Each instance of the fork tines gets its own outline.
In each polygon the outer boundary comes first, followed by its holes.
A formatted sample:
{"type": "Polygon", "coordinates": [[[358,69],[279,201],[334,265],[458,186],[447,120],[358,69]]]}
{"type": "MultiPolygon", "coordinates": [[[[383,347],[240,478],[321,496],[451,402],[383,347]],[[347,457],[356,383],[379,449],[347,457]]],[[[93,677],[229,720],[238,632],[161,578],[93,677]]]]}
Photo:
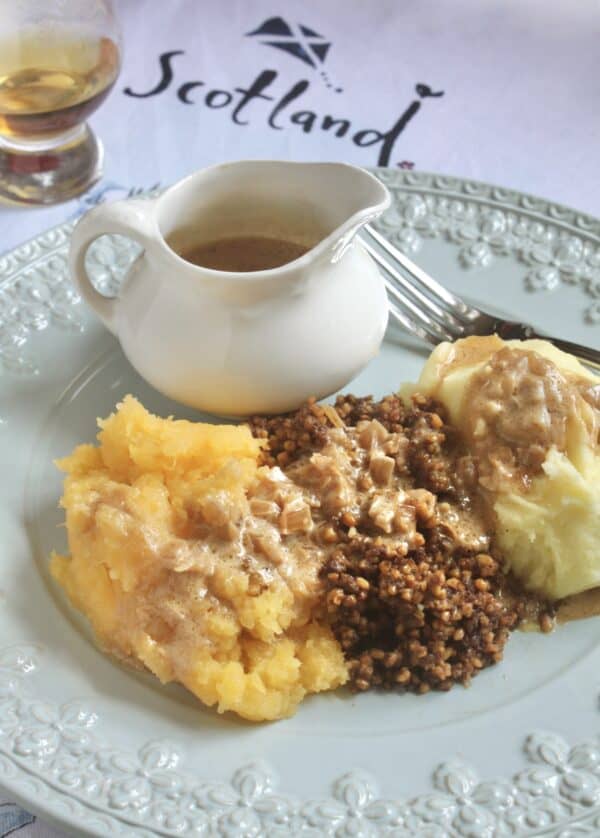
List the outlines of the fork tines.
{"type": "Polygon", "coordinates": [[[479,315],[478,311],[469,306],[441,285],[395,247],[370,225],[364,225],[360,242],[382,270],[390,304],[390,312],[407,329],[433,345],[445,340],[452,341],[462,336],[468,323],[479,315]]]}

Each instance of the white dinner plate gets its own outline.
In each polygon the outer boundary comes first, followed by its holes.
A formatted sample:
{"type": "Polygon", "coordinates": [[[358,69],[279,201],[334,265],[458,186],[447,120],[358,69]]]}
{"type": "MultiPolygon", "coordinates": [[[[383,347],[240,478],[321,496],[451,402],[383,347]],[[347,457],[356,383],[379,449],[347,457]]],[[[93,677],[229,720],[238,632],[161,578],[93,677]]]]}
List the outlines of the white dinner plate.
{"type": "MultiPolygon", "coordinates": [[[[67,548],[60,510],[61,476],[51,462],[80,442],[94,440],[96,416],[106,416],[126,393],[133,393],[154,413],[201,418],[158,395],[135,374],[112,337],[84,307],[68,282],[66,259],[71,223],[53,229],[0,258],[0,452],[2,500],[0,514],[0,783],[19,803],[77,835],[340,836],[567,836],[600,834],[600,740],[597,736],[600,677],[600,618],[571,623],[549,635],[516,632],[507,645],[504,662],[479,674],[470,687],[422,696],[368,693],[357,697],[343,691],[308,698],[289,721],[255,725],[205,709],[185,690],[124,669],[94,648],[86,623],[67,604],[48,574],[49,553],[67,548]]],[[[378,173],[392,191],[394,202],[380,228],[436,277],[461,294],[562,337],[598,347],[600,336],[600,222],[570,209],[494,186],[428,174],[383,170],[378,173]]],[[[380,355],[347,389],[382,396],[418,374],[426,354],[417,343],[391,328],[380,355]]],[[[116,285],[132,258],[135,248],[124,239],[98,241],[89,257],[98,284],[116,285]]]]}

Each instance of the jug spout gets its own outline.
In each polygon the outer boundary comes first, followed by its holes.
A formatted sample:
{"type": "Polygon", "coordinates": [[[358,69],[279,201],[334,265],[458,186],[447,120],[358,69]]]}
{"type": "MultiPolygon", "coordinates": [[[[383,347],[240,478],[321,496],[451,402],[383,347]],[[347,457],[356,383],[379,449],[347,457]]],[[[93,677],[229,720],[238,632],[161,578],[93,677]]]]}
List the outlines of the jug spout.
{"type": "Polygon", "coordinates": [[[322,232],[321,242],[315,247],[315,256],[322,250],[333,251],[333,261],[339,258],[361,226],[373,220],[385,211],[390,205],[390,195],[388,190],[380,180],[365,169],[342,163],[318,163],[316,164],[295,164],[304,167],[304,180],[306,187],[311,189],[322,232]]]}
{"type": "Polygon", "coordinates": [[[314,194],[319,203],[325,224],[335,229],[347,224],[364,223],[382,213],[390,204],[390,195],[383,183],[367,170],[347,164],[337,163],[323,163],[321,164],[306,164],[305,176],[314,183],[314,194]]]}

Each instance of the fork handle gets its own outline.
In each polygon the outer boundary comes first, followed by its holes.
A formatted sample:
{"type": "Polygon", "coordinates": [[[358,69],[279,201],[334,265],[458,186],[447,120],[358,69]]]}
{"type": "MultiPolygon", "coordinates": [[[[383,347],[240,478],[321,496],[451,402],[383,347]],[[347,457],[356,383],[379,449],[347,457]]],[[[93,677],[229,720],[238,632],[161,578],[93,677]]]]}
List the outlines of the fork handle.
{"type": "Polygon", "coordinates": [[[532,330],[527,336],[529,338],[537,338],[547,340],[560,349],[577,357],[587,365],[592,367],[595,371],[600,372],[600,351],[565,340],[537,333],[532,330]]]}

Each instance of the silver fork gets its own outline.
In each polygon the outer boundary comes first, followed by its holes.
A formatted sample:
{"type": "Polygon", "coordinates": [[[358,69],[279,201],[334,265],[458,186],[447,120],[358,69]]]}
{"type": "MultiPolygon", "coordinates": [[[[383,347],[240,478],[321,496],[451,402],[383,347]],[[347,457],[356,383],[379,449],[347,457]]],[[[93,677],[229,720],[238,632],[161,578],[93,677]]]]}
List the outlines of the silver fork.
{"type": "Polygon", "coordinates": [[[393,245],[368,223],[362,230],[361,243],[382,270],[388,295],[390,312],[395,319],[411,333],[433,345],[475,335],[482,336],[496,333],[503,339],[520,339],[541,338],[549,341],[559,348],[577,357],[600,372],[600,351],[565,340],[539,333],[530,325],[500,318],[466,303],[435,280],[393,245]]]}

